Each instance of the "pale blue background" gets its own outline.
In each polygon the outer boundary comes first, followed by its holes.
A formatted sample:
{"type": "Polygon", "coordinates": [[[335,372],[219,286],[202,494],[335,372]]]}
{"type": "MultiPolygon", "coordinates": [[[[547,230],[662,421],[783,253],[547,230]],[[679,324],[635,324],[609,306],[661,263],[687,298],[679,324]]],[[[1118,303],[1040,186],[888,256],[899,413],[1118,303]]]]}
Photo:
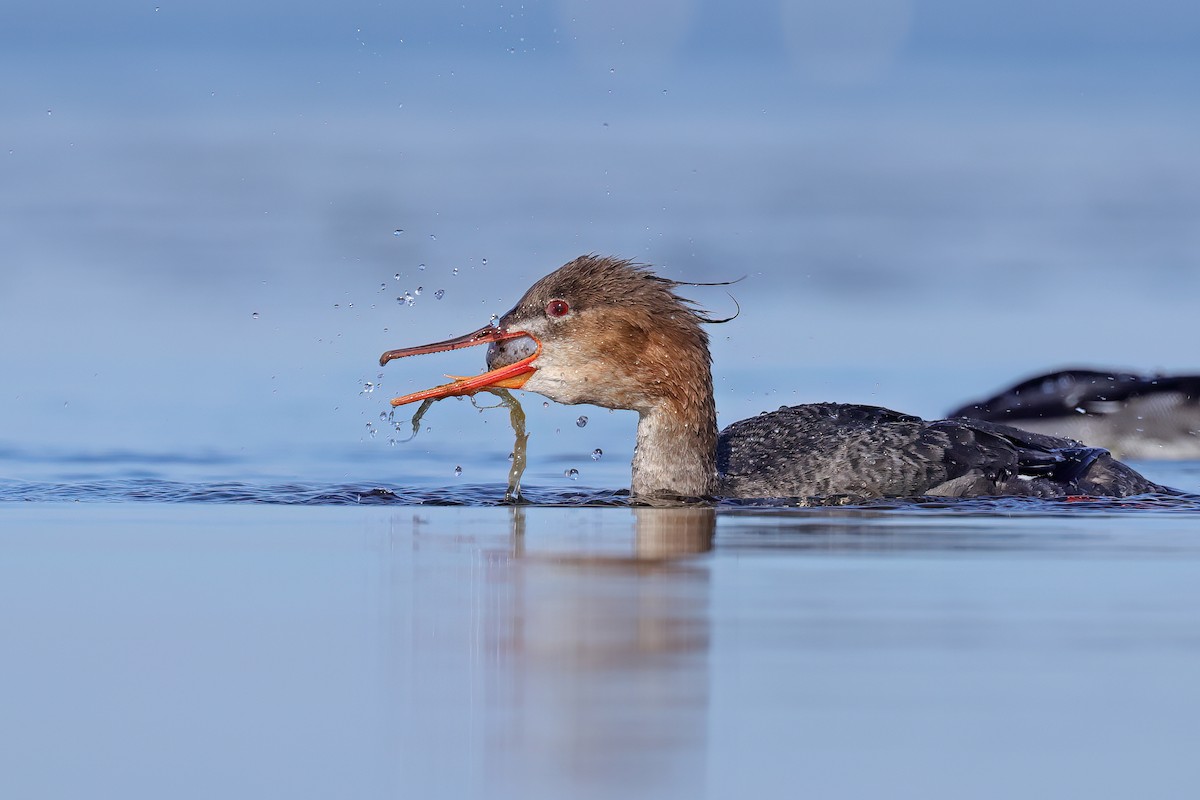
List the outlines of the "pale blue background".
{"type": "MultiPolygon", "coordinates": [[[[0,474],[10,478],[128,475],[337,478],[397,483],[454,481],[453,466],[466,464],[465,480],[502,481],[511,442],[502,417],[443,403],[418,442],[392,447],[378,417],[387,397],[480,366],[481,352],[388,366],[378,392],[361,394],[381,350],[465,331],[506,310],[531,281],[577,254],[596,250],[651,261],[670,277],[706,281],[748,276],[732,290],[743,310],[736,323],[712,329],[722,423],[789,401],[872,401],[931,416],[1038,369],[1076,363],[1195,371],[1200,279],[1200,117],[1196,105],[1200,11],[1188,3],[904,2],[674,3],[634,3],[183,3],[32,4],[6,9],[0,29],[0,474]],[[423,286],[411,309],[395,299],[423,286]]],[[[551,484],[574,464],[583,484],[618,487],[626,482],[633,418],[591,409],[543,409],[531,398],[531,481],[551,484]]],[[[722,315],[733,307],[721,289],[697,289],[693,295],[722,315]]]]}

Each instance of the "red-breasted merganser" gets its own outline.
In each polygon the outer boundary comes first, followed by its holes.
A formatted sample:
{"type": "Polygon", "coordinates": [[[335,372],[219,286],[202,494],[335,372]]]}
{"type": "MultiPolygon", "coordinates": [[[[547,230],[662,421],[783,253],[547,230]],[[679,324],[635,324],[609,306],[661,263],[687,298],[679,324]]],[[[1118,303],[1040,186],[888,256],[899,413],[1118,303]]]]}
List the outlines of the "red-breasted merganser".
{"type": "Polygon", "coordinates": [[[584,403],[639,412],[631,487],[634,497],[877,497],[1018,495],[1048,497],[1071,495],[1121,496],[1167,490],[1149,481],[1102,450],[985,421],[963,420],[928,421],[879,407],[825,403],[787,407],[732,424],[718,435],[708,339],[702,323],[712,321],[674,291],[682,283],[658,277],[646,266],[614,258],[586,254],[537,281],[498,323],[448,341],[384,352],[381,365],[395,358],[488,344],[488,372],[392,400],[393,405],[477,392],[486,387],[521,388],[566,404],[584,403]]]}
{"type": "Polygon", "coordinates": [[[1031,377],[984,400],[956,409],[947,416],[989,420],[1038,433],[1076,439],[1090,446],[1103,447],[1119,458],[1146,459],[1200,459],[1200,375],[1149,375],[1087,369],[1069,369],[1031,377]]]}

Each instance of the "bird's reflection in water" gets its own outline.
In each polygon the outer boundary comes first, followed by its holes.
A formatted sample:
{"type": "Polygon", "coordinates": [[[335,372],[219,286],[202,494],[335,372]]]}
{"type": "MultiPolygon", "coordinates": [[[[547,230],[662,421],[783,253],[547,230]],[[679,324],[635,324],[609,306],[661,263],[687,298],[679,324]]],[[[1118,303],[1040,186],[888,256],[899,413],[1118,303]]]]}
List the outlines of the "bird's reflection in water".
{"type": "Polygon", "coordinates": [[[702,508],[633,508],[633,526],[624,513],[574,515],[559,509],[512,510],[512,562],[500,563],[487,580],[493,596],[483,626],[488,648],[496,658],[488,689],[487,774],[500,785],[535,796],[579,796],[583,786],[602,794],[670,787],[671,795],[688,794],[687,787],[702,788],[708,702],[709,576],[706,561],[695,557],[712,549],[715,511],[702,508]]]}

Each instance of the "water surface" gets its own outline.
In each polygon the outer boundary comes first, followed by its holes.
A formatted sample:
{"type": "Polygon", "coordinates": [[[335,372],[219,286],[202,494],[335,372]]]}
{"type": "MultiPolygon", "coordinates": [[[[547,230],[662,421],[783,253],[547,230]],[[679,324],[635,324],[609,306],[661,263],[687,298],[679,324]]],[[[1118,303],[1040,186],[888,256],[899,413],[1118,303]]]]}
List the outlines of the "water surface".
{"type": "Polygon", "coordinates": [[[38,502],[0,504],[0,634],[6,643],[0,685],[9,736],[0,758],[6,796],[157,796],[718,797],[809,793],[840,797],[1189,796],[1199,777],[1192,755],[1200,706],[1200,517],[1195,513],[960,514],[843,509],[708,509],[397,507],[38,502]]]}

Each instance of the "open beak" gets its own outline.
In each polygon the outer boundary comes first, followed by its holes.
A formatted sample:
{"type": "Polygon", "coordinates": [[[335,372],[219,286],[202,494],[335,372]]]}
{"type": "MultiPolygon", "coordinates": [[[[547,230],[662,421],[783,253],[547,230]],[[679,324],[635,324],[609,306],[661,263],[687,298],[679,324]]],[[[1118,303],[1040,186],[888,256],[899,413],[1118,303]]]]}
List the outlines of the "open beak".
{"type": "Polygon", "coordinates": [[[511,364],[471,377],[446,376],[453,378],[452,382],[393,399],[390,405],[399,406],[429,399],[439,399],[453,396],[470,395],[487,388],[520,389],[536,369],[532,364],[541,352],[541,342],[524,331],[508,332],[496,327],[487,326],[469,334],[435,343],[387,351],[379,358],[381,366],[394,359],[417,355],[454,350],[484,344],[489,344],[519,337],[529,337],[536,343],[536,349],[533,354],[511,364]]]}

